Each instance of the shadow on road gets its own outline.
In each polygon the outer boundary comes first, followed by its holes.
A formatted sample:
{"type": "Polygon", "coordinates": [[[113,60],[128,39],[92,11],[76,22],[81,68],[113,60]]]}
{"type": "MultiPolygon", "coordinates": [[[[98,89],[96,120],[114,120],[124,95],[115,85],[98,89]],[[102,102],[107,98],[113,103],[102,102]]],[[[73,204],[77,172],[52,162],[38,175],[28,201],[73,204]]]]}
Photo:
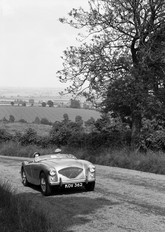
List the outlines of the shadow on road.
{"type": "MultiPolygon", "coordinates": [[[[66,189],[63,187],[64,188],[54,187],[53,186],[51,196],[58,195],[70,194],[74,194],[82,192],[86,192],[85,188],[84,187],[76,188],[72,188],[66,189]]],[[[30,188],[41,193],[41,189],[40,186],[36,186],[36,185],[29,184],[28,187],[29,188],[30,188]]]]}
{"type": "Polygon", "coordinates": [[[108,200],[102,197],[98,197],[97,190],[93,192],[87,192],[83,189],[62,189],[54,190],[52,195],[48,197],[42,196],[41,192],[39,187],[31,186],[30,187],[37,191],[36,193],[32,192],[18,194],[21,196],[26,197],[29,202],[31,202],[32,206],[39,210],[44,211],[50,221],[53,228],[52,232],[68,232],[77,231],[81,231],[75,229],[79,226],[84,226],[88,223],[93,223],[93,219],[97,217],[97,211],[100,210],[104,212],[104,207],[108,207],[111,208],[119,203],[108,200]]]}

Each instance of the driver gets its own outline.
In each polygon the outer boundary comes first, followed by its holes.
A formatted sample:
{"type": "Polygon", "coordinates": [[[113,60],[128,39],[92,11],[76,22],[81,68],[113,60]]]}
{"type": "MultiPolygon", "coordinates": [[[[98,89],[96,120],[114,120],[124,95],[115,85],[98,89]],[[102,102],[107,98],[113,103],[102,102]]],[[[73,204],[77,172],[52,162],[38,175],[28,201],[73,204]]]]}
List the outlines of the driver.
{"type": "Polygon", "coordinates": [[[33,157],[34,157],[34,161],[37,162],[39,159],[40,153],[38,152],[34,152],[33,157]]]}
{"type": "Polygon", "coordinates": [[[54,153],[55,151],[55,154],[60,154],[61,153],[61,149],[60,148],[56,148],[58,149],[55,149],[54,153]]]}

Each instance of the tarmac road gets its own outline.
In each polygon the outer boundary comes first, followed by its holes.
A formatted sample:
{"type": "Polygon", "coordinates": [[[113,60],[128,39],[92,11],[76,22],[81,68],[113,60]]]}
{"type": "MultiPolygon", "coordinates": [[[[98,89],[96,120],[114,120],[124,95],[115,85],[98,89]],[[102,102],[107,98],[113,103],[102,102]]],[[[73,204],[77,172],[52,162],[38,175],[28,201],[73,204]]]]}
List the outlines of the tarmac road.
{"type": "Polygon", "coordinates": [[[46,211],[51,221],[60,225],[65,221],[68,225],[62,230],[68,232],[74,231],[79,232],[98,232],[96,231],[112,232],[165,232],[165,176],[118,168],[96,165],[97,175],[96,187],[94,192],[87,192],[83,190],[71,190],[55,193],[51,196],[47,197],[42,196],[39,188],[29,187],[24,187],[21,182],[20,171],[21,161],[26,158],[6,157],[0,156],[0,180],[9,182],[16,191],[16,194],[25,195],[35,207],[46,211]]]}

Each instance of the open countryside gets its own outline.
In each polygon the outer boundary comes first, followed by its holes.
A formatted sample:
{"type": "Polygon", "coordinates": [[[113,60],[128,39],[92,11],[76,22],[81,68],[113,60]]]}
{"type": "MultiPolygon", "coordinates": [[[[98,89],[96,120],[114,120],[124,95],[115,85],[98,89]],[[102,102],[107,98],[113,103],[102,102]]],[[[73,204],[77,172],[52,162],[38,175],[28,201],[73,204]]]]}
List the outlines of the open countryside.
{"type": "Polygon", "coordinates": [[[30,128],[36,131],[39,136],[48,136],[52,127],[51,125],[38,124],[32,123],[28,123],[14,122],[15,123],[6,122],[8,123],[4,122],[0,122],[0,129],[5,130],[12,135],[15,135],[17,133],[24,133],[30,128]]]}
{"type": "Polygon", "coordinates": [[[68,114],[69,118],[71,121],[75,121],[75,117],[78,115],[82,117],[83,121],[86,121],[92,117],[96,120],[100,117],[100,113],[99,112],[94,110],[80,109],[65,108],[45,107],[30,107],[10,106],[0,106],[0,120],[3,120],[4,116],[8,121],[10,115],[13,115],[15,119],[15,121],[19,121],[19,120],[23,119],[29,123],[34,122],[35,118],[38,117],[41,119],[43,118],[47,118],[50,122],[60,121],[63,120],[63,116],[64,114],[68,114]]]}

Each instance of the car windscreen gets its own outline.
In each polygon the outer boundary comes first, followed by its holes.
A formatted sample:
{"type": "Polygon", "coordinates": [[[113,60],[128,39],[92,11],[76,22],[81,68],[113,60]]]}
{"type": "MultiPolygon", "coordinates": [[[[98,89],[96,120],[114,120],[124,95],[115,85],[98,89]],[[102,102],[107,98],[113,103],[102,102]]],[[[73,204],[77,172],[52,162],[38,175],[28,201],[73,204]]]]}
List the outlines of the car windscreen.
{"type": "Polygon", "coordinates": [[[51,154],[49,155],[45,155],[37,157],[39,159],[36,161],[41,161],[51,159],[76,159],[76,157],[74,155],[70,154],[51,154]]]}

